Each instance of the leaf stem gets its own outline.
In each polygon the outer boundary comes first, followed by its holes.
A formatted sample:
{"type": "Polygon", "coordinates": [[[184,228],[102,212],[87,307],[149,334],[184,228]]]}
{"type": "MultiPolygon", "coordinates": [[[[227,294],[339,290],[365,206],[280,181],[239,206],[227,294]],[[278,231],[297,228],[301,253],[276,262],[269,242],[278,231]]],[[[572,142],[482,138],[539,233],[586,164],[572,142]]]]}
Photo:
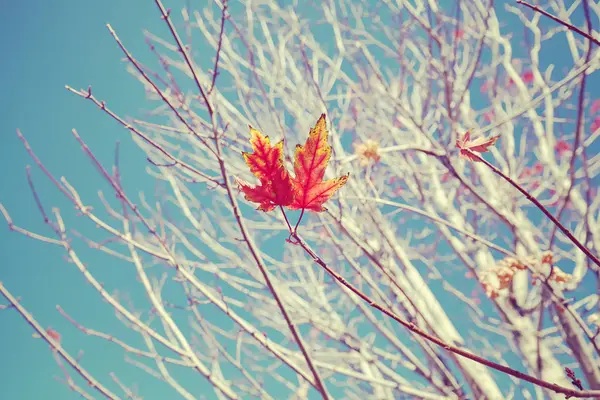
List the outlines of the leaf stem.
{"type": "Polygon", "coordinates": [[[287,226],[289,231],[291,232],[292,230],[291,223],[290,225],[289,219],[288,219],[284,209],[283,206],[280,205],[279,207],[282,213],[287,226]]]}
{"type": "Polygon", "coordinates": [[[0,293],[17,311],[36,332],[39,336],[47,342],[55,353],[69,364],[88,384],[92,388],[102,394],[105,398],[113,400],[119,400],[120,398],[105,387],[97,380],[85,369],[80,365],[78,360],[70,355],[62,346],[59,341],[53,338],[23,306],[19,302],[5,287],[0,281],[0,293]]]}
{"type": "Polygon", "coordinates": [[[517,3],[525,6],[547,17],[564,26],[570,30],[575,32],[588,39],[594,43],[600,46],[600,42],[589,34],[590,33],[585,32],[571,24],[547,12],[536,6],[521,0],[517,0],[517,3]]]}
{"type": "Polygon", "coordinates": [[[495,173],[508,182],[520,192],[549,218],[579,249],[597,265],[600,267],[600,259],[596,256],[573,235],[554,215],[532,195],[520,185],[478,154],[468,149],[462,149],[468,152],[478,161],[483,163],[495,173]]]}
{"type": "Polygon", "coordinates": [[[299,217],[299,218],[292,231],[291,232],[293,237],[296,234],[297,230],[298,227],[302,219],[305,212],[305,209],[303,208],[299,217]]]}
{"type": "Polygon", "coordinates": [[[581,398],[590,397],[600,398],[600,391],[596,390],[582,391],[568,388],[531,376],[512,368],[497,363],[450,344],[437,337],[422,330],[413,323],[405,320],[393,312],[383,307],[350,283],[343,277],[331,269],[304,241],[297,233],[291,231],[291,235],[312,259],[320,266],[331,276],[344,286],[371,306],[386,315],[413,332],[448,351],[517,378],[564,395],[568,398],[573,397],[581,398]]]}

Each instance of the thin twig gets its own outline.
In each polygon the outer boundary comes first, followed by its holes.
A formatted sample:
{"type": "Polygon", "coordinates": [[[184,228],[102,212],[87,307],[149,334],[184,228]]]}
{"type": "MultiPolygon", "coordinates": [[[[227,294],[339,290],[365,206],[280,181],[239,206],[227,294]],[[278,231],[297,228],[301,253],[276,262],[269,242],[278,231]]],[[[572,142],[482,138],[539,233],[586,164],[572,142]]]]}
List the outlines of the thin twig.
{"type": "Polygon", "coordinates": [[[559,393],[564,394],[568,397],[574,397],[578,398],[593,397],[600,398],[600,390],[584,391],[574,390],[536,378],[514,369],[494,362],[452,345],[418,328],[414,323],[404,320],[393,312],[385,308],[377,303],[351,284],[344,278],[331,269],[303,240],[297,233],[290,232],[291,235],[305,251],[318,264],[329,274],[344,286],[358,296],[372,307],[383,313],[413,332],[446,350],[469,359],[476,362],[517,378],[559,393]]]}
{"type": "MultiPolygon", "coordinates": [[[[195,370],[201,374],[217,389],[227,398],[236,400],[240,398],[226,383],[215,377],[210,371],[198,358],[188,341],[175,322],[161,307],[158,307],[157,300],[151,298],[152,302],[159,312],[161,319],[173,332],[177,340],[181,345],[184,352],[183,356],[189,359],[192,363],[195,370]]],[[[151,226],[141,213],[139,209],[126,195],[121,188],[114,180],[106,169],[102,165],[79,135],[77,131],[73,128],[72,133],[84,152],[94,164],[100,173],[113,188],[120,198],[125,202],[153,236],[157,239],[159,244],[168,255],[171,262],[185,277],[186,273],[176,261],[174,256],[165,242],[157,233],[155,229],[151,226]]],[[[139,274],[141,266],[137,257],[137,253],[131,252],[138,271],[138,275],[143,282],[149,297],[150,295],[149,286],[150,284],[146,277],[139,274]]],[[[130,251],[134,248],[130,245],[130,251]]]]}
{"type": "Polygon", "coordinates": [[[106,388],[99,382],[86,370],[55,340],[49,335],[46,331],[34,318],[19,302],[4,286],[0,281],[0,292],[19,313],[26,321],[51,347],[55,351],[80,375],[88,382],[89,386],[95,389],[105,397],[109,399],[120,399],[117,395],[113,394],[110,390],[106,388]]]}
{"type": "Polygon", "coordinates": [[[215,87],[217,76],[219,75],[218,70],[219,63],[221,52],[223,39],[225,22],[228,17],[227,14],[227,6],[228,8],[227,0],[223,0],[223,7],[221,13],[221,19],[220,30],[218,39],[218,43],[216,52],[215,61],[212,80],[210,88],[208,92],[209,97],[215,87]]]}
{"type": "Polygon", "coordinates": [[[107,27],[111,35],[128,59],[137,70],[154,89],[156,93],[160,96],[162,100],[173,112],[182,123],[189,129],[190,133],[200,141],[210,152],[214,153],[214,150],[203,137],[199,135],[196,131],[179,112],[175,106],[169,101],[163,92],[148,76],[142,67],[126,48],[110,24],[106,24],[107,27]]]}
{"type": "Polygon", "coordinates": [[[468,151],[474,158],[483,163],[495,173],[504,179],[519,191],[549,218],[577,247],[597,265],[600,267],[600,260],[576,238],[574,236],[561,222],[552,215],[552,213],[533,196],[519,184],[503,173],[496,167],[479,155],[479,154],[468,149],[463,149],[464,151],[468,151]]]}
{"type": "Polygon", "coordinates": [[[175,40],[180,51],[193,77],[193,79],[204,101],[206,107],[209,114],[213,116],[213,109],[209,102],[207,93],[205,91],[202,87],[196,68],[188,52],[186,47],[181,40],[170,18],[170,11],[167,11],[160,0],[154,0],[161,13],[162,19],[166,22],[171,34],[175,40]]]}
{"type": "Polygon", "coordinates": [[[225,186],[233,212],[244,240],[262,275],[266,285],[278,306],[291,332],[294,339],[302,353],[315,380],[315,387],[319,392],[324,400],[329,400],[329,395],[323,381],[313,362],[299,331],[288,312],[271,279],[265,265],[253,243],[243,221],[235,196],[228,179],[228,173],[225,163],[221,156],[221,149],[219,139],[215,128],[215,137],[216,149],[218,156],[218,161],[225,184],[225,186]]]}
{"type": "MultiPolygon", "coordinates": [[[[89,87],[87,91],[81,90],[77,90],[67,85],[64,87],[69,91],[81,97],[89,100],[98,106],[103,111],[125,128],[140,138],[154,148],[168,159],[195,175],[214,183],[218,186],[222,186],[224,185],[215,178],[205,174],[189,164],[179,159],[155,141],[145,134],[133,126],[129,124],[122,118],[107,107],[104,101],[98,101],[92,93],[89,87]]],[[[19,131],[18,133],[21,138],[22,136],[19,131]]],[[[155,165],[162,166],[156,163],[153,163],[155,165]]]]}
{"type": "Polygon", "coordinates": [[[563,20],[541,9],[537,6],[533,5],[521,0],[517,0],[517,3],[525,6],[547,17],[564,26],[570,30],[575,32],[588,39],[600,47],[600,41],[599,41],[586,32],[563,20]]]}

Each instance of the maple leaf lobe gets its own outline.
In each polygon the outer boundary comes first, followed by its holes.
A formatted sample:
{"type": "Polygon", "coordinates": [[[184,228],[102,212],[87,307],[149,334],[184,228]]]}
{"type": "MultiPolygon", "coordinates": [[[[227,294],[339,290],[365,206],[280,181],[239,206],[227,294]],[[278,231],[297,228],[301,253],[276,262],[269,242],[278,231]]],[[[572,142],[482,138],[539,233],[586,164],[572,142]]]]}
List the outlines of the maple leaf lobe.
{"type": "Polygon", "coordinates": [[[347,182],[349,174],[333,179],[322,181],[331,155],[331,147],[328,143],[328,133],[326,125],[326,115],[322,114],[314,127],[310,130],[309,135],[304,145],[297,145],[294,160],[294,168],[295,176],[292,180],[292,184],[294,189],[294,199],[288,207],[292,209],[304,209],[319,212],[327,210],[323,207],[323,203],[330,199],[333,194],[347,182]]]}
{"type": "Polygon", "coordinates": [[[244,192],[246,200],[260,204],[258,210],[267,212],[272,210],[277,206],[287,206],[292,202],[294,195],[290,176],[283,163],[283,140],[272,146],[268,136],[264,136],[257,130],[250,126],[251,135],[250,142],[253,149],[253,153],[242,152],[243,157],[250,170],[260,181],[260,185],[252,185],[238,178],[236,179],[239,189],[244,192]]]}

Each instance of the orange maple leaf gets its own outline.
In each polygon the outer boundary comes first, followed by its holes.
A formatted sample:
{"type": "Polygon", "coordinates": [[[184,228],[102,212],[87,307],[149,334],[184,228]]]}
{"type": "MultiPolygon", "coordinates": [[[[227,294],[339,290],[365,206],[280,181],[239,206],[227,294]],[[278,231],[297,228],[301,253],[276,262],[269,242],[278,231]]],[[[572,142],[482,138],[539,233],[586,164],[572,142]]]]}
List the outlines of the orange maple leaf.
{"type": "Polygon", "coordinates": [[[294,194],[291,179],[288,172],[283,163],[283,140],[272,146],[268,136],[264,136],[257,130],[250,126],[251,134],[250,142],[253,148],[253,153],[249,153],[243,152],[242,154],[251,172],[260,180],[260,185],[252,185],[238,178],[237,183],[239,187],[244,193],[246,199],[252,202],[260,203],[258,210],[267,212],[272,210],[277,206],[286,206],[293,202],[294,194]]]}
{"type": "Polygon", "coordinates": [[[494,145],[498,139],[499,135],[488,138],[481,137],[476,139],[472,141],[470,139],[470,131],[466,131],[462,139],[456,139],[456,147],[460,149],[459,155],[463,157],[476,162],[480,161],[478,157],[471,152],[479,153],[488,152],[490,147],[494,145]]]}
{"type": "Polygon", "coordinates": [[[300,145],[296,146],[294,165],[295,176],[292,180],[294,191],[294,199],[288,208],[295,209],[309,210],[318,212],[327,210],[321,205],[326,201],[340,188],[347,182],[349,174],[333,179],[322,181],[331,155],[331,147],[327,144],[328,132],[326,126],[326,117],[323,113],[315,125],[310,131],[309,136],[304,146],[300,145]]]}

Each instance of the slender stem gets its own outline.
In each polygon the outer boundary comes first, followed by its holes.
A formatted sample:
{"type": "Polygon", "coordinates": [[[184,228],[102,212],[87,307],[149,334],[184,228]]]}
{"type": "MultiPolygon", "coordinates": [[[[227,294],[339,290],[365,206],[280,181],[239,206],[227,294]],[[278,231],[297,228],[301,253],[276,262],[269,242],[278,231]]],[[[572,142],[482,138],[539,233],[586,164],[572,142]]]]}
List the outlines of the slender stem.
{"type": "Polygon", "coordinates": [[[467,151],[479,161],[483,163],[495,173],[508,182],[520,192],[538,208],[569,238],[577,247],[597,265],[600,267],[600,259],[596,256],[576,238],[574,236],[557,218],[553,216],[547,208],[543,205],[533,196],[521,186],[519,184],[503,173],[496,167],[479,155],[479,154],[467,149],[462,149],[467,151]]]}
{"type": "Polygon", "coordinates": [[[214,68],[213,69],[212,80],[210,88],[208,92],[209,97],[215,87],[217,76],[219,75],[218,70],[219,62],[220,58],[223,39],[224,30],[225,22],[227,18],[227,9],[228,5],[227,0],[223,0],[223,5],[221,17],[220,30],[218,43],[216,52],[214,68]]]}
{"type": "MultiPolygon", "coordinates": [[[[109,173],[102,165],[79,135],[74,128],[72,132],[75,138],[81,146],[83,151],[87,155],[97,168],[100,173],[124,202],[128,205],[131,210],[152,236],[154,236],[161,247],[167,255],[169,261],[182,276],[191,281],[192,280],[189,272],[181,267],[175,256],[171,251],[162,237],[158,235],[156,230],[141,213],[139,207],[132,202],[117,183],[113,179],[109,173]]],[[[155,306],[162,321],[168,327],[182,348],[182,355],[190,360],[194,369],[204,376],[209,382],[225,396],[229,399],[234,400],[239,400],[237,393],[223,381],[210,372],[210,371],[200,360],[192,348],[189,342],[179,327],[171,317],[165,310],[155,306]]],[[[143,277],[139,276],[143,284],[148,288],[149,282],[143,282],[143,277]]],[[[132,254],[136,265],[135,254],[132,254]]]]}
{"type": "Polygon", "coordinates": [[[282,213],[287,226],[289,231],[291,232],[292,230],[291,225],[283,207],[283,206],[280,205],[279,207],[282,213]]]}
{"type": "Polygon", "coordinates": [[[297,222],[292,232],[295,233],[297,232],[297,229],[302,219],[305,212],[305,209],[302,209],[301,213],[297,222]]]}
{"type": "Polygon", "coordinates": [[[536,6],[521,0],[517,0],[517,3],[525,6],[549,18],[575,32],[588,39],[594,43],[600,46],[600,41],[599,41],[586,32],[563,20],[543,10],[536,6]]]}
{"type": "MultiPolygon", "coordinates": [[[[575,163],[578,157],[577,150],[579,148],[582,141],[583,131],[584,103],[586,91],[587,77],[589,75],[583,74],[582,77],[578,97],[578,101],[576,123],[576,129],[575,140],[573,144],[573,151],[569,163],[570,184],[563,203],[558,212],[557,219],[560,220],[570,201],[572,190],[574,189],[576,180],[575,175],[576,172],[575,163]]],[[[588,31],[591,31],[591,23],[587,1],[584,1],[584,12],[586,16],[586,22],[588,31]]],[[[585,63],[590,60],[592,52],[592,43],[588,41],[588,44],[585,59],[585,63]]],[[[552,246],[555,237],[556,229],[555,225],[550,237],[550,246],[552,246]]],[[[585,147],[581,145],[581,156],[585,166],[585,147]]]]}
{"type": "Polygon", "coordinates": [[[0,292],[28,323],[51,347],[59,355],[69,364],[88,382],[89,386],[95,389],[105,397],[109,399],[119,400],[119,397],[111,392],[100,383],[88,372],[56,341],[49,334],[4,286],[0,281],[0,292]]]}
{"type": "Polygon", "coordinates": [[[565,394],[567,398],[572,397],[580,398],[591,397],[600,398],[600,390],[584,391],[576,390],[568,388],[536,378],[514,369],[494,362],[452,345],[418,328],[414,323],[404,320],[393,312],[383,307],[351,284],[344,278],[331,269],[304,241],[297,233],[291,231],[291,235],[297,242],[313,259],[320,266],[330,275],[352,292],[373,307],[402,325],[406,328],[433,343],[451,352],[504,373],[553,391],[557,393],[565,394]]]}
{"type": "Polygon", "coordinates": [[[148,75],[141,66],[124,45],[110,24],[106,24],[107,27],[111,35],[127,58],[136,69],[153,88],[155,92],[159,95],[161,99],[173,112],[182,124],[184,124],[191,134],[195,137],[210,151],[214,154],[214,150],[203,137],[199,135],[196,131],[186,120],[172,103],[168,100],[166,96],[148,76],[148,75]]]}
{"type": "Polygon", "coordinates": [[[187,46],[184,45],[170,18],[170,9],[166,10],[160,0],[154,0],[161,13],[163,20],[166,22],[171,34],[176,42],[179,50],[181,52],[195,83],[204,101],[204,104],[207,108],[207,112],[212,116],[214,112],[212,107],[208,99],[208,95],[201,85],[197,70],[187,50],[187,46]]]}
{"type": "MultiPolygon", "coordinates": [[[[211,182],[220,187],[223,187],[223,184],[213,177],[209,176],[187,163],[178,158],[144,133],[128,123],[121,117],[106,106],[105,102],[97,99],[91,92],[91,86],[87,91],[81,90],[77,90],[67,85],[65,88],[69,91],[81,97],[90,101],[100,108],[105,113],[133,134],[137,136],[147,143],[172,162],[167,164],[160,164],[149,160],[149,162],[158,167],[165,167],[178,165],[193,174],[211,182]]],[[[17,129],[17,133],[21,139],[23,137],[17,129]]]]}
{"type": "Polygon", "coordinates": [[[217,135],[215,134],[215,141],[218,160],[231,206],[242,235],[262,275],[266,285],[278,306],[291,332],[294,339],[303,355],[308,366],[312,373],[315,380],[315,387],[320,393],[324,400],[329,400],[329,396],[323,381],[318,372],[302,338],[299,331],[288,312],[284,303],[269,275],[270,275],[244,224],[235,196],[227,178],[228,174],[225,163],[221,157],[221,149],[217,135]]]}
{"type": "Polygon", "coordinates": [[[329,400],[329,396],[323,381],[315,366],[297,327],[289,314],[283,301],[270,277],[270,275],[244,224],[235,196],[227,178],[228,174],[225,163],[221,157],[221,147],[215,131],[215,138],[216,150],[218,157],[218,161],[225,184],[225,188],[227,192],[237,223],[244,240],[262,275],[266,285],[278,306],[299,348],[302,353],[315,380],[314,386],[319,392],[324,400],[329,400]]]}
{"type": "MultiPolygon", "coordinates": [[[[224,187],[229,198],[233,213],[245,242],[262,275],[266,285],[269,291],[272,295],[286,322],[315,380],[314,385],[321,395],[324,400],[329,400],[329,395],[323,381],[318,372],[297,327],[289,314],[283,301],[271,279],[269,272],[260,255],[246,227],[238,207],[236,199],[228,179],[229,174],[224,160],[222,156],[220,140],[216,124],[216,115],[208,96],[202,85],[193,61],[180,38],[170,18],[169,12],[165,8],[160,0],[155,0],[163,19],[166,23],[171,33],[201,95],[203,99],[212,123],[213,138],[215,143],[215,154],[224,183],[224,187]]],[[[212,74],[216,74],[216,69],[212,74]]]]}

